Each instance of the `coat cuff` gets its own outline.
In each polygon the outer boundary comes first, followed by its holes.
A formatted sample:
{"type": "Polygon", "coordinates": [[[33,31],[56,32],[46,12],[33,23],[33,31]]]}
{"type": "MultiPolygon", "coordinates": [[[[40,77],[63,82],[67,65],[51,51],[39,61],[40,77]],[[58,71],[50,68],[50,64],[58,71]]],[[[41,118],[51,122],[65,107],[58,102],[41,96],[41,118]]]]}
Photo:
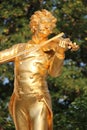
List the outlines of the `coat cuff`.
{"type": "Polygon", "coordinates": [[[65,58],[65,54],[61,54],[56,52],[55,55],[60,59],[64,59],[65,58]]]}

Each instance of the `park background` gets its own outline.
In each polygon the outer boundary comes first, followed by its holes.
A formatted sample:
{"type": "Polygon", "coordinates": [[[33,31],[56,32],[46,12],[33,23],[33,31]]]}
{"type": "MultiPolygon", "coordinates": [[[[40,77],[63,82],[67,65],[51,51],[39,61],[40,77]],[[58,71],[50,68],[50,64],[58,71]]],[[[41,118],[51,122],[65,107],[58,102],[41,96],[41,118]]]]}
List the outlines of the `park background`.
{"type": "MultiPolygon", "coordinates": [[[[29,26],[29,21],[32,14],[36,11],[42,9],[46,9],[52,12],[53,14],[57,19],[57,26],[53,33],[53,37],[54,36],[62,32],[64,32],[66,37],[70,38],[72,41],[77,43],[80,47],[80,49],[76,52],[74,52],[68,51],[67,50],[61,77],[55,78],[48,77],[48,84],[52,99],[54,118],[54,130],[87,130],[87,0],[0,0],[0,51],[4,49],[8,48],[15,44],[19,43],[26,42],[31,38],[31,34],[29,26]]],[[[14,125],[8,111],[8,103],[13,90],[14,74],[13,72],[14,64],[10,62],[11,63],[7,63],[0,65],[0,130],[15,130],[14,125]]]]}

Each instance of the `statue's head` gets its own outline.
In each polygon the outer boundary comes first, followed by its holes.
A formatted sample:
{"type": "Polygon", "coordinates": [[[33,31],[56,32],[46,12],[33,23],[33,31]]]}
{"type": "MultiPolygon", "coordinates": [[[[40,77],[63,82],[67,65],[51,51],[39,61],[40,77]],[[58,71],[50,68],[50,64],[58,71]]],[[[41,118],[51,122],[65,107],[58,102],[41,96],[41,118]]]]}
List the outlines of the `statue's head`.
{"type": "Polygon", "coordinates": [[[40,33],[44,36],[45,35],[46,36],[47,34],[47,36],[52,33],[53,30],[56,25],[56,23],[57,19],[48,11],[44,9],[40,11],[36,11],[31,17],[30,20],[30,24],[31,32],[32,30],[33,34],[38,33],[40,33]]]}

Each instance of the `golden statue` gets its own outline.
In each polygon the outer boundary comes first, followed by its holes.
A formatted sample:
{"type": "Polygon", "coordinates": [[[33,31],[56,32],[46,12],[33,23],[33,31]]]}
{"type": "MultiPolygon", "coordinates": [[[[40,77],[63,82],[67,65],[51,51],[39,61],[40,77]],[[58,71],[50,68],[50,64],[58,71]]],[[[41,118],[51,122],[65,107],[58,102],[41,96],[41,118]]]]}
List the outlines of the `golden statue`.
{"type": "Polygon", "coordinates": [[[46,80],[48,74],[54,77],[56,77],[60,75],[63,64],[63,63],[65,56],[65,51],[68,49],[77,50],[78,48],[79,47],[75,44],[71,44],[73,43],[68,39],[61,38],[62,34],[60,34],[57,36],[53,38],[48,40],[48,37],[52,32],[56,24],[56,18],[48,11],[44,9],[40,11],[36,11],[31,17],[30,22],[30,27],[33,35],[32,36],[31,40],[26,43],[23,43],[17,44],[8,49],[4,50],[0,52],[0,63],[8,62],[11,61],[15,63],[14,72],[15,77],[14,84],[14,90],[12,95],[11,98],[9,106],[10,113],[13,119],[15,126],[16,130],[53,130],[53,116],[52,111],[51,98],[49,93],[48,86],[46,80]]]}

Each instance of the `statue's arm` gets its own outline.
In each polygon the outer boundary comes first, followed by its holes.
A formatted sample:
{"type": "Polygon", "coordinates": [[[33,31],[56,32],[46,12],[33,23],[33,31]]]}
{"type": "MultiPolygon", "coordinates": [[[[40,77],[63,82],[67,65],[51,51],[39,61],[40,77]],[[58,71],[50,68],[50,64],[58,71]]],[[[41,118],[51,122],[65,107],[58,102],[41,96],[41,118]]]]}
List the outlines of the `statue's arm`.
{"type": "Polygon", "coordinates": [[[15,45],[8,49],[6,49],[2,51],[0,51],[0,64],[6,62],[10,61],[14,61],[15,59],[15,55],[17,54],[18,48],[18,44],[15,45]]]}
{"type": "Polygon", "coordinates": [[[63,68],[63,63],[65,56],[65,51],[69,50],[67,49],[72,49],[70,50],[75,51],[79,49],[79,48],[78,44],[77,46],[75,42],[74,44],[69,40],[71,39],[65,38],[67,39],[61,38],[60,39],[52,43],[51,43],[50,47],[54,52],[54,54],[50,61],[49,70],[50,71],[48,71],[51,76],[56,77],[60,75],[61,74],[62,66],[63,68]]]}
{"type": "Polygon", "coordinates": [[[64,43],[66,42],[60,41],[58,45],[53,48],[54,54],[51,58],[50,61],[48,73],[53,77],[58,77],[61,73],[63,65],[63,64],[65,57],[65,51],[68,49],[66,44],[64,43]],[[59,46],[59,44],[60,44],[60,45],[59,46]]]}
{"type": "Polygon", "coordinates": [[[64,56],[62,54],[56,53],[52,58],[50,62],[50,65],[48,71],[49,75],[53,77],[57,77],[60,76],[62,69],[64,60],[64,56]]]}

